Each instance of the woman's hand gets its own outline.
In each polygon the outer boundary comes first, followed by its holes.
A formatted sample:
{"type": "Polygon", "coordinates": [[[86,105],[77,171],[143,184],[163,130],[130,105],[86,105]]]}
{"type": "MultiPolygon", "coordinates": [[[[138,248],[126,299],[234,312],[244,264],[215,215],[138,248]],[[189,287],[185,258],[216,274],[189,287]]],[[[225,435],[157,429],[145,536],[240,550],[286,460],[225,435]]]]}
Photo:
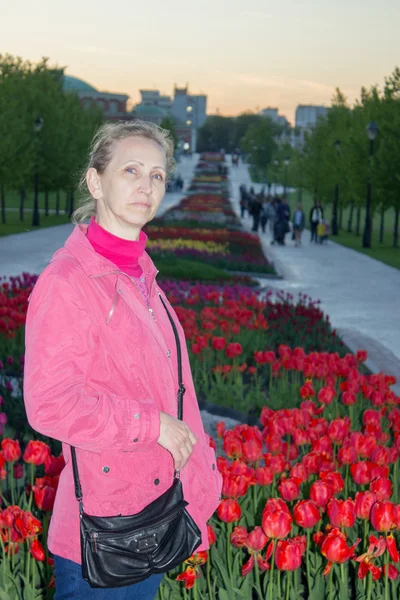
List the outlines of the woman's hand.
{"type": "Polygon", "coordinates": [[[170,452],[174,460],[174,466],[175,470],[179,470],[183,469],[192,454],[193,446],[197,441],[196,437],[185,423],[163,412],[160,412],[160,435],[158,442],[161,446],[170,452]]]}

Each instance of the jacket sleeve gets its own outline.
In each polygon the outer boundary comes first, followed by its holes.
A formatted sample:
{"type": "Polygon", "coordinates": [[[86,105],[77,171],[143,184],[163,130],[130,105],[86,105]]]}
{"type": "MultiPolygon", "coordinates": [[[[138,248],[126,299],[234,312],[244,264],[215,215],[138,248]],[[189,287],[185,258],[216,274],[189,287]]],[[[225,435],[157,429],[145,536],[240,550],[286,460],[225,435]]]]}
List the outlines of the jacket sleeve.
{"type": "Polygon", "coordinates": [[[56,274],[44,273],[39,279],[31,295],[27,316],[25,339],[26,347],[24,373],[24,399],[28,420],[32,428],[43,434],[79,448],[96,452],[110,449],[127,451],[141,449],[146,445],[157,443],[160,431],[160,411],[152,399],[138,401],[133,397],[125,397],[91,387],[89,376],[96,357],[96,345],[98,341],[97,323],[86,308],[84,298],[64,279],[56,274]]]}

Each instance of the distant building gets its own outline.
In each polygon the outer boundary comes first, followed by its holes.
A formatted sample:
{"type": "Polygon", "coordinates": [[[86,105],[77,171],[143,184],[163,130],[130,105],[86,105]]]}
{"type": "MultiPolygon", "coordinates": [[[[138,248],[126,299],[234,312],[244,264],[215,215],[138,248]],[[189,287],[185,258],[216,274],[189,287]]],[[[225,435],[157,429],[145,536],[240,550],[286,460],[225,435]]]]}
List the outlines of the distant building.
{"type": "Polygon", "coordinates": [[[282,115],[279,115],[279,109],[277,108],[268,107],[268,108],[263,109],[260,113],[261,116],[268,118],[275,123],[283,127],[284,128],[288,127],[289,123],[286,117],[282,115]]]}
{"type": "Polygon", "coordinates": [[[128,120],[133,117],[127,110],[127,102],[130,96],[123,94],[99,91],[88,83],[80,79],[68,75],[64,75],[63,84],[63,88],[65,91],[77,94],[83,107],[97,106],[102,109],[104,116],[107,120],[128,120]]]}
{"type": "Polygon", "coordinates": [[[326,116],[328,112],[328,108],[323,106],[303,105],[299,105],[296,110],[295,121],[295,127],[299,129],[308,130],[312,128],[316,125],[319,118],[326,116]]]}
{"type": "Polygon", "coordinates": [[[140,90],[141,100],[135,107],[132,112],[132,116],[155,123],[159,125],[165,117],[171,117],[174,119],[178,138],[182,145],[186,145],[190,151],[194,151],[197,143],[197,131],[204,123],[207,117],[206,112],[207,97],[204,95],[191,95],[187,87],[178,89],[175,85],[173,98],[160,94],[159,90],[140,90]]]}

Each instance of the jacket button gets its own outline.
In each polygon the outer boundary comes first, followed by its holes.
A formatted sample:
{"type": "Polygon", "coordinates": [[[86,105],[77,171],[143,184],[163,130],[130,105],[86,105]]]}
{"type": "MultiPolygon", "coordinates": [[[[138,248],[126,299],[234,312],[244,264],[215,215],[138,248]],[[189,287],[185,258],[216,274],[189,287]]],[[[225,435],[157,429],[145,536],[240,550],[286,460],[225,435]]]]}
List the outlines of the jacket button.
{"type": "Polygon", "coordinates": [[[212,464],[212,469],[215,470],[215,464],[212,464]]]}
{"type": "Polygon", "coordinates": [[[171,350],[168,350],[167,353],[167,357],[170,357],[171,355],[171,350]]]}
{"type": "Polygon", "coordinates": [[[107,466],[104,466],[102,469],[102,470],[104,473],[108,473],[110,470],[111,469],[107,466]]]}
{"type": "Polygon", "coordinates": [[[139,438],[134,438],[133,441],[135,443],[137,443],[139,440],[139,438]]]}
{"type": "Polygon", "coordinates": [[[139,419],[140,418],[140,414],[139,413],[135,413],[134,416],[135,419],[139,419]]]}
{"type": "Polygon", "coordinates": [[[123,290],[122,289],[118,289],[118,292],[121,296],[123,292],[123,290]]]}
{"type": "Polygon", "coordinates": [[[159,485],[160,481],[157,477],[154,481],[155,486],[156,485],[159,485]]]}

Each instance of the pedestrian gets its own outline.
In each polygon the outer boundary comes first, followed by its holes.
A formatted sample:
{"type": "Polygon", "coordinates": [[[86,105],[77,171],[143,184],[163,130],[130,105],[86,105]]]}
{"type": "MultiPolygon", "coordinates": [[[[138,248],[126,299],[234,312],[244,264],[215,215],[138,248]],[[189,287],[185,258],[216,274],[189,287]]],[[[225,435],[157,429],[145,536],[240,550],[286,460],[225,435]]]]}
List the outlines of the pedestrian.
{"type": "Polygon", "coordinates": [[[243,220],[245,213],[245,211],[248,210],[249,205],[248,196],[248,195],[245,184],[241,184],[239,188],[240,196],[240,201],[241,217],[243,220]]]}
{"type": "MultiPolygon", "coordinates": [[[[163,529],[146,537],[146,531],[132,540],[132,520],[147,510],[171,489],[182,489],[196,531],[201,531],[202,541],[195,551],[208,549],[207,522],[219,504],[221,485],[214,452],[204,431],[194,389],[184,335],[175,312],[156,280],[157,270],[145,249],[148,236],[141,229],[153,219],[165,193],[166,182],[173,167],[174,147],[169,133],[149,122],[131,121],[103,124],[95,135],[80,187],[88,192],[72,217],[76,226],[63,247],[57,251],[39,278],[31,295],[27,315],[24,378],[24,399],[29,423],[37,432],[61,441],[66,464],[60,476],[49,530],[48,548],[54,554],[56,583],[55,600],[78,598],[120,600],[154,600],[163,575],[152,568],[151,555],[166,547],[158,543],[163,529]],[[94,535],[81,552],[80,524],[91,519],[113,529],[98,541],[94,535]],[[80,563],[84,559],[100,578],[110,577],[113,585],[92,588],[83,576],[80,563]],[[75,452],[83,496],[75,485],[72,461],[75,452]],[[151,571],[143,582],[138,575],[138,560],[151,571]],[[183,420],[178,418],[177,407],[186,390],[183,400],[183,420]],[[127,572],[141,582],[124,584],[127,572]],[[122,572],[122,579],[114,586],[116,574],[122,572]],[[108,548],[109,560],[103,559],[108,548]],[[104,561],[97,563],[96,554],[104,561]],[[126,522],[131,524],[125,533],[126,522]]],[[[169,529],[168,545],[176,549],[175,522],[169,529]]],[[[162,509],[147,526],[150,532],[163,516],[162,509]]],[[[184,529],[180,541],[185,545],[184,529]]]]}
{"type": "Polygon", "coordinates": [[[279,245],[285,245],[285,236],[290,230],[290,208],[287,201],[286,197],[283,197],[278,206],[277,211],[277,220],[275,228],[276,232],[276,240],[279,245]]]}
{"type": "Polygon", "coordinates": [[[251,214],[253,218],[253,222],[252,231],[254,232],[258,232],[259,225],[263,207],[263,201],[261,196],[254,194],[251,203],[251,214]]]}
{"type": "Polygon", "coordinates": [[[272,238],[274,238],[274,227],[276,219],[276,205],[275,198],[269,196],[269,200],[267,204],[266,210],[267,214],[267,221],[270,233],[272,238]]]}
{"type": "Polygon", "coordinates": [[[317,228],[318,224],[322,221],[323,217],[323,210],[318,200],[316,200],[312,208],[311,208],[309,220],[310,220],[311,237],[310,242],[317,242],[317,228]]]}
{"type": "Polygon", "coordinates": [[[318,224],[317,228],[318,242],[321,244],[328,241],[329,229],[329,221],[327,220],[323,220],[318,224]]]}
{"type": "Polygon", "coordinates": [[[269,199],[265,196],[262,205],[262,209],[260,215],[260,221],[262,232],[264,233],[266,232],[266,228],[269,216],[268,215],[268,211],[269,199]]]}
{"type": "Polygon", "coordinates": [[[305,225],[305,215],[300,202],[294,212],[293,219],[293,229],[295,244],[297,247],[301,245],[301,241],[302,233],[304,229],[305,225]]]}

